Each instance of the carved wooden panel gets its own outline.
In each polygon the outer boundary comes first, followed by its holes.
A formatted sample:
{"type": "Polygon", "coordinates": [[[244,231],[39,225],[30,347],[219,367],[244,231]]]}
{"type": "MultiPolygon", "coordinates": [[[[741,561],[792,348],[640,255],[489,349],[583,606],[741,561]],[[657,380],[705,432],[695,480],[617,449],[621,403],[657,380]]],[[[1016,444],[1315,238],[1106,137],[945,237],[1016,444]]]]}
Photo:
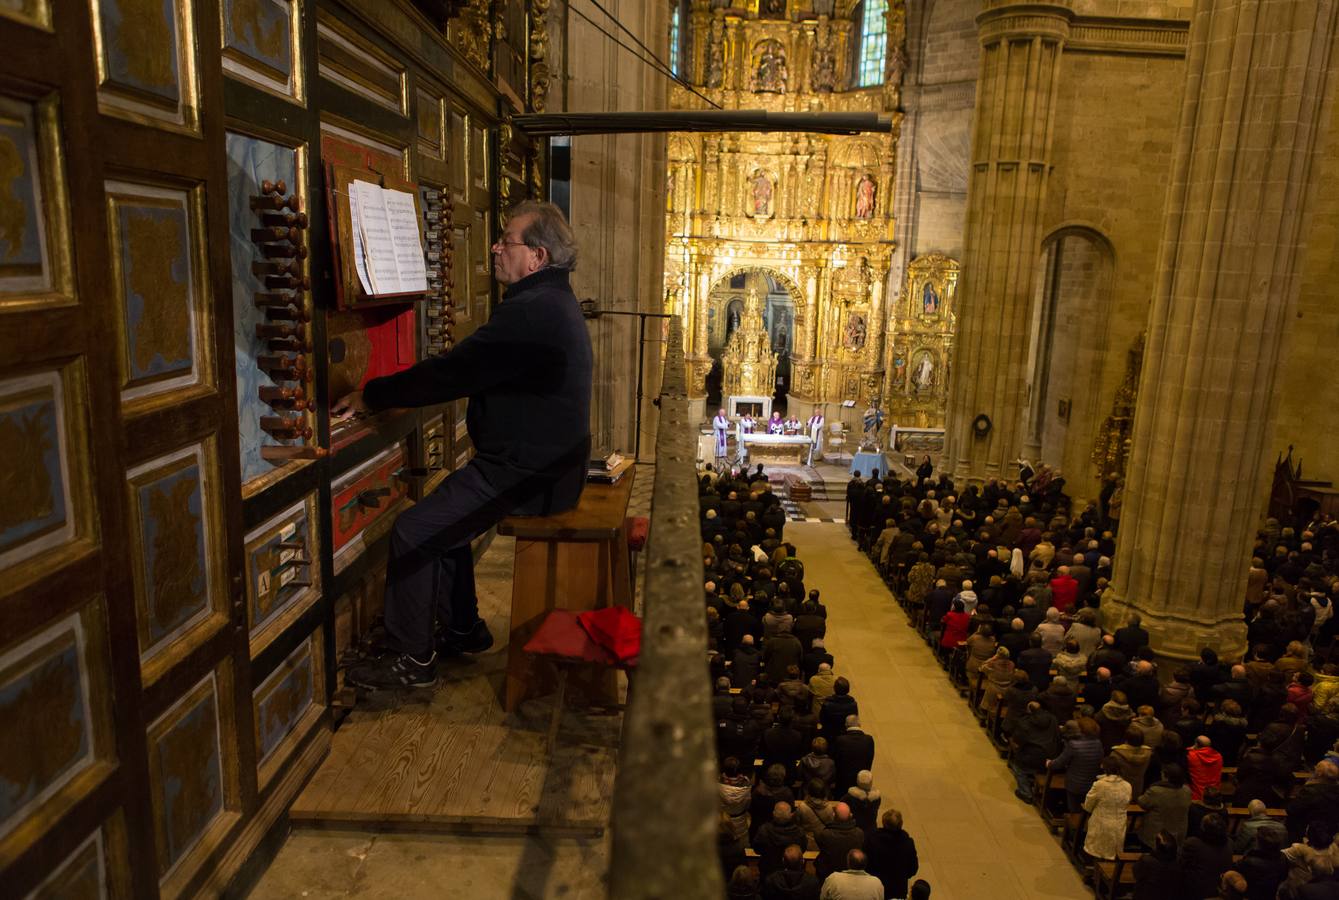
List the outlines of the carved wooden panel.
{"type": "Polygon", "coordinates": [[[0,94],[0,311],[67,304],[74,301],[67,190],[57,104],[54,94],[35,101],[27,98],[0,94]]]}
{"type": "Polygon", "coordinates": [[[319,598],[321,585],[319,560],[321,552],[319,531],[316,527],[316,495],[309,495],[298,503],[264,523],[246,536],[245,553],[247,572],[247,617],[253,658],[319,598]]]}
{"type": "Polygon", "coordinates": [[[292,652],[253,692],[253,712],[257,747],[256,754],[262,788],[271,780],[314,721],[320,717],[324,704],[324,670],[323,631],[319,629],[292,652]]]}
{"type": "Polygon", "coordinates": [[[20,23],[48,30],[51,28],[51,19],[50,4],[45,0],[0,0],[0,17],[8,18],[20,23]]]}
{"type": "Polygon", "coordinates": [[[400,115],[407,115],[407,102],[405,69],[402,63],[381,51],[354,29],[332,16],[321,16],[317,26],[319,75],[324,78],[400,115]]]}
{"type": "Polygon", "coordinates": [[[92,0],[99,107],[102,112],[142,124],[195,133],[199,131],[198,92],[192,0],[92,0]]]}
{"type": "Polygon", "coordinates": [[[236,815],[236,744],[229,716],[232,707],[230,675],[225,668],[208,674],[148,728],[150,766],[149,770],[160,882],[166,896],[178,895],[193,871],[215,847],[236,815]]]}
{"type": "Polygon", "coordinates": [[[0,744],[0,867],[7,863],[42,834],[75,802],[89,793],[110,770],[114,755],[104,612],[101,598],[86,603],[81,609],[0,650],[0,744]]]}
{"type": "Polygon", "coordinates": [[[113,269],[112,287],[118,306],[121,396],[128,413],[185,399],[212,389],[213,306],[207,279],[203,233],[203,189],[189,190],[113,180],[106,184],[113,269]]]}
{"type": "Polygon", "coordinates": [[[431,91],[420,86],[416,91],[416,129],[419,149],[423,154],[436,159],[446,159],[445,97],[439,92],[431,91]]]}
{"type": "Polygon", "coordinates": [[[131,896],[129,867],[123,814],[119,809],[63,860],[57,863],[40,883],[26,895],[25,900],[122,900],[131,896]]]}
{"type": "Polygon", "coordinates": [[[221,561],[227,557],[222,535],[222,516],[216,480],[217,462],[212,438],[140,465],[127,473],[132,523],[131,537],[139,640],[146,681],[153,681],[226,623],[227,595],[221,561]]]}
{"type": "Polygon", "coordinates": [[[0,493],[5,497],[0,512],[0,595],[25,583],[80,551],[79,543],[93,539],[95,518],[88,474],[90,468],[86,430],[83,362],[73,362],[61,368],[0,379],[0,478],[0,493]]]}
{"type": "Polygon", "coordinates": [[[28,896],[28,900],[102,900],[109,897],[102,834],[99,830],[57,867],[48,879],[28,896]]]}
{"type": "Polygon", "coordinates": [[[301,36],[301,0],[222,0],[221,8],[223,49],[222,66],[225,72],[284,98],[305,104],[301,36]]]}

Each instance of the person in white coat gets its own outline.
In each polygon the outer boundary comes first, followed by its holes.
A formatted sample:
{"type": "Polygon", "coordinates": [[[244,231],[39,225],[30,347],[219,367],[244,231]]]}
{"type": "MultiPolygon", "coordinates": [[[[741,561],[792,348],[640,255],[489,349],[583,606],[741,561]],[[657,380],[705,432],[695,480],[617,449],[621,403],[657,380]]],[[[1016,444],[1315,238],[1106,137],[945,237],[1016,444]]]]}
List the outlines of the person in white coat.
{"type": "Polygon", "coordinates": [[[1083,808],[1090,813],[1084,845],[1085,852],[1097,859],[1114,860],[1123,849],[1128,819],[1127,813],[1132,794],[1132,786],[1118,774],[1119,764],[1109,755],[1102,763],[1103,774],[1095,780],[1083,803],[1083,808]]]}

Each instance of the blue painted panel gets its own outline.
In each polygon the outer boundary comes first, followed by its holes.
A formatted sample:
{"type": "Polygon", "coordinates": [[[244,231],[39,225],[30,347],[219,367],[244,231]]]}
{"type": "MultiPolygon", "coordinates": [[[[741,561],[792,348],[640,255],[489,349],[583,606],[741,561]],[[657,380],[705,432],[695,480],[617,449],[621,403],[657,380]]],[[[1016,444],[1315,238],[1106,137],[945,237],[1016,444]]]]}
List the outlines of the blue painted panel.
{"type": "Polygon", "coordinates": [[[302,657],[292,664],[292,668],[266,689],[264,695],[257,700],[258,739],[261,760],[266,759],[287,735],[291,733],[300,718],[311,707],[313,694],[312,663],[309,644],[305,645],[302,657]]]}
{"type": "Polygon", "coordinates": [[[101,0],[97,5],[99,13],[106,74],[112,83],[159,98],[174,106],[181,102],[182,93],[178,78],[179,27],[174,0],[101,0]]]}
{"type": "Polygon", "coordinates": [[[195,463],[137,488],[137,499],[142,516],[147,627],[151,643],[155,643],[194,616],[208,604],[206,542],[200,469],[195,463]]]}
{"type": "Polygon", "coordinates": [[[184,197],[181,204],[142,204],[123,202],[118,204],[118,221],[128,355],[129,375],[132,382],[167,373],[191,371],[194,344],[191,322],[191,306],[194,302],[190,271],[190,227],[184,197]]]}
{"type": "Polygon", "coordinates": [[[292,67],[291,42],[291,24],[289,3],[282,0],[225,0],[223,17],[226,45],[273,69],[285,79],[290,76],[292,67]]]}
{"type": "Polygon", "coordinates": [[[0,459],[4,460],[0,483],[4,488],[5,502],[0,505],[0,554],[24,542],[63,526],[66,520],[61,454],[55,397],[47,395],[0,410],[0,459]]]}
{"type": "Polygon", "coordinates": [[[72,636],[54,654],[0,687],[0,722],[6,723],[0,730],[0,831],[7,830],[10,818],[51,785],[63,779],[91,758],[91,741],[81,685],[78,647],[72,636]]]}
{"type": "Polygon", "coordinates": [[[0,107],[0,276],[40,275],[44,264],[41,235],[42,221],[38,198],[40,179],[39,161],[36,154],[31,107],[26,105],[26,115],[21,117],[10,115],[7,109],[0,107]]]}
{"type": "Polygon", "coordinates": [[[257,258],[257,250],[250,238],[252,228],[259,227],[259,220],[250,207],[250,197],[259,194],[262,180],[283,180],[292,192],[298,190],[296,152],[292,149],[244,135],[228,133],[226,143],[228,159],[230,239],[231,243],[232,280],[241,475],[243,483],[272,471],[274,466],[260,457],[260,446],[279,444],[259,427],[259,418],[274,413],[259,397],[259,387],[273,383],[255,364],[256,357],[269,353],[266,345],[255,336],[255,326],[265,321],[263,313],[254,305],[254,293],[264,290],[263,282],[251,272],[251,262],[257,258]]]}
{"type": "Polygon", "coordinates": [[[223,781],[215,694],[211,691],[182,716],[157,742],[162,816],[162,831],[165,839],[167,858],[159,862],[164,871],[193,847],[209,824],[223,808],[223,781]]]}

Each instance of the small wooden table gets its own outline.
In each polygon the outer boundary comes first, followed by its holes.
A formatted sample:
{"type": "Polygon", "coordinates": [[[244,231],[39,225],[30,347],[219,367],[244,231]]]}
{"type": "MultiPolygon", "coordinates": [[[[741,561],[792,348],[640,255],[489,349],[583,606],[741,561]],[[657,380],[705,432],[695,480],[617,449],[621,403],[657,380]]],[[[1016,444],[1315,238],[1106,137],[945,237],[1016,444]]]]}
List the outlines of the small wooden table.
{"type": "MultiPolygon", "coordinates": [[[[615,485],[587,483],[577,507],[551,516],[511,516],[498,523],[498,534],[516,537],[507,674],[503,704],[506,711],[513,711],[542,678],[523,649],[551,609],[560,608],[579,611],[601,608],[615,604],[630,606],[633,600],[624,525],[636,470],[632,461],[624,461],[625,472],[615,485]]],[[[610,688],[615,685],[613,672],[609,673],[610,688]]]]}

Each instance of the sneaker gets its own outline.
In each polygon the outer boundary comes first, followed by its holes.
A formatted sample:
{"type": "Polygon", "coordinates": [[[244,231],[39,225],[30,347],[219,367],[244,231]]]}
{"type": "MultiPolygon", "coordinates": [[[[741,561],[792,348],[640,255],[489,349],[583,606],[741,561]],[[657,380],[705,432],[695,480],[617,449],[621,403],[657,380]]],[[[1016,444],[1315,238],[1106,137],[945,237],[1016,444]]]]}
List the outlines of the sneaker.
{"type": "Polygon", "coordinates": [[[486,623],[482,618],[478,618],[468,631],[461,632],[450,628],[439,637],[438,650],[444,655],[456,655],[464,653],[475,654],[482,653],[493,647],[494,639],[486,623]]]}
{"type": "Polygon", "coordinates": [[[346,673],[346,681],[354,685],[371,691],[404,688],[430,688],[437,684],[437,655],[434,651],[426,661],[418,661],[408,654],[391,653],[352,668],[346,673]]]}

